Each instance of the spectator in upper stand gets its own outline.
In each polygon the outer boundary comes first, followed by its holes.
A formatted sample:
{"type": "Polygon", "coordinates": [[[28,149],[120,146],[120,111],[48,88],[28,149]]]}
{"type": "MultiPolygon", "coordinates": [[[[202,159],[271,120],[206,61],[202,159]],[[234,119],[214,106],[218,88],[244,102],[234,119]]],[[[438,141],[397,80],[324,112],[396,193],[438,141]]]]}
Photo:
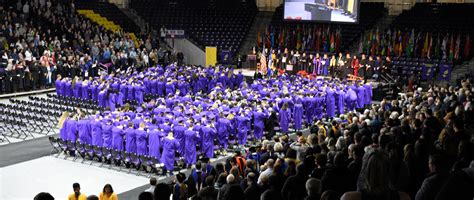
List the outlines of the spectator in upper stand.
{"type": "Polygon", "coordinates": [[[315,178],[309,178],[306,182],[305,187],[306,185],[306,189],[307,195],[305,199],[306,200],[319,200],[321,196],[322,186],[321,181],[315,178]]]}
{"type": "Polygon", "coordinates": [[[346,192],[341,198],[341,200],[348,200],[371,199],[379,199],[392,200],[397,199],[404,200],[408,200],[411,198],[405,193],[391,190],[389,185],[390,183],[390,161],[388,155],[383,150],[371,148],[364,156],[362,169],[358,181],[358,192],[346,192]]]}
{"type": "Polygon", "coordinates": [[[86,200],[86,195],[81,193],[80,191],[81,187],[80,189],[80,184],[78,183],[74,183],[73,185],[73,189],[74,193],[73,193],[68,196],[68,200],[86,200]]]}
{"type": "Polygon", "coordinates": [[[217,198],[219,190],[216,189],[214,185],[214,177],[212,176],[208,176],[205,181],[207,186],[204,187],[199,191],[197,196],[202,200],[217,200],[217,198]]]}
{"type": "Polygon", "coordinates": [[[418,191],[416,195],[416,200],[423,200],[434,199],[441,188],[443,183],[445,182],[448,177],[448,173],[449,169],[447,167],[448,164],[446,159],[442,156],[438,154],[430,156],[428,164],[430,172],[423,182],[422,186],[418,191]]]}
{"type": "Polygon", "coordinates": [[[153,178],[150,178],[149,182],[150,184],[150,188],[149,188],[146,190],[144,191],[147,192],[154,193],[157,182],[157,179],[155,177],[151,177],[153,178]]]}
{"type": "Polygon", "coordinates": [[[303,200],[306,195],[305,189],[305,185],[308,175],[305,167],[303,164],[299,164],[296,168],[296,175],[288,177],[282,189],[281,194],[284,200],[303,200]]]}

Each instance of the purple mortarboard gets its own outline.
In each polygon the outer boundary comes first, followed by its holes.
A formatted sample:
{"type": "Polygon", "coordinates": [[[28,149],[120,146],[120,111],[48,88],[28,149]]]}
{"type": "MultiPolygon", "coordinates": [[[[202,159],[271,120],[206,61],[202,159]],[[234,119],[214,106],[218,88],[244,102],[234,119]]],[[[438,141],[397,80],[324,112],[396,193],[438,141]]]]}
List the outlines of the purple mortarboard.
{"type": "Polygon", "coordinates": [[[147,118],[151,117],[151,114],[148,112],[144,114],[144,117],[147,118]]]}
{"type": "Polygon", "coordinates": [[[165,108],[164,111],[166,113],[171,113],[171,110],[169,108],[165,108]]]}
{"type": "Polygon", "coordinates": [[[185,115],[190,115],[194,113],[190,110],[188,109],[187,109],[185,111],[185,115]]]}
{"type": "Polygon", "coordinates": [[[212,113],[209,115],[209,119],[212,119],[210,120],[215,119],[216,116],[212,113]]]}
{"type": "Polygon", "coordinates": [[[178,117],[176,120],[176,122],[179,122],[177,123],[182,122],[186,120],[182,117],[178,117]]]}
{"type": "Polygon", "coordinates": [[[136,110],[137,113],[142,113],[143,112],[143,108],[141,107],[137,107],[136,110]]]}
{"type": "Polygon", "coordinates": [[[230,112],[226,111],[221,112],[226,116],[230,114],[228,113],[230,112]]]}

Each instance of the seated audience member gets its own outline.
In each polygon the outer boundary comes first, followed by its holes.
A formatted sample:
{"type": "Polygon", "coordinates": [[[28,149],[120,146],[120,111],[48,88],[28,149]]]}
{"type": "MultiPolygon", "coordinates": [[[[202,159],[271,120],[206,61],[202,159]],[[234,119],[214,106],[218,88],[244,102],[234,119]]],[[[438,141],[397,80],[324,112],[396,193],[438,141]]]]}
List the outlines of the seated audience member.
{"type": "Polygon", "coordinates": [[[391,190],[389,185],[390,181],[390,161],[387,153],[380,149],[376,148],[369,148],[365,155],[364,155],[362,168],[360,174],[358,181],[358,191],[352,192],[346,192],[341,198],[341,200],[378,199],[394,200],[397,199],[404,200],[408,200],[411,198],[405,193],[391,190]]]}
{"type": "Polygon", "coordinates": [[[448,177],[449,173],[446,160],[442,155],[436,154],[429,157],[429,162],[428,164],[430,172],[423,182],[423,183],[417,193],[415,199],[418,200],[423,200],[434,199],[440,190],[443,184],[448,177]]]}
{"type": "Polygon", "coordinates": [[[247,175],[247,180],[246,178],[247,183],[247,187],[244,191],[245,197],[246,200],[259,200],[262,193],[262,188],[258,185],[256,180],[257,178],[255,173],[251,172],[247,175]]]}

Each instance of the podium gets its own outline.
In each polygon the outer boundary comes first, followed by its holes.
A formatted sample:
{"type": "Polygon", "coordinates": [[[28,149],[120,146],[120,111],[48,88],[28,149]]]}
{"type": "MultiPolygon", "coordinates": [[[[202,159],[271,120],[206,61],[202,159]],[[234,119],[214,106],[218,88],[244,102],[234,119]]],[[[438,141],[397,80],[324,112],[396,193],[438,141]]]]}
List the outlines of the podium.
{"type": "Polygon", "coordinates": [[[257,67],[257,60],[256,55],[250,54],[247,55],[247,61],[246,59],[247,64],[247,68],[253,69],[257,67]]]}
{"type": "Polygon", "coordinates": [[[332,20],[331,19],[332,8],[331,10],[327,5],[321,4],[315,3],[317,4],[312,4],[306,3],[305,6],[305,11],[311,12],[311,20],[328,21],[332,20]]]}

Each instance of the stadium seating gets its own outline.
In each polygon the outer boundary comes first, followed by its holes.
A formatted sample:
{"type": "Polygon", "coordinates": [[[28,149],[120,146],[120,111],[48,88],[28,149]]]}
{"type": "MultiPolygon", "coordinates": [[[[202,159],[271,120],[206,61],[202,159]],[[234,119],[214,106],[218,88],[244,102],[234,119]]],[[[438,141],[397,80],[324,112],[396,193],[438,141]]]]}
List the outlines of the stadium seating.
{"type": "Polygon", "coordinates": [[[127,16],[114,4],[106,2],[100,2],[93,0],[87,0],[83,1],[77,1],[75,2],[77,10],[81,10],[85,9],[92,10],[96,13],[97,13],[118,25],[126,32],[132,32],[136,33],[139,32],[140,28],[127,16]]]}
{"type": "Polygon", "coordinates": [[[135,9],[139,15],[149,23],[153,27],[158,31],[163,26],[169,29],[176,29],[185,30],[185,34],[188,36],[202,48],[206,46],[215,46],[219,49],[230,49],[233,53],[238,49],[248,32],[257,12],[255,5],[246,5],[237,0],[222,1],[215,4],[212,4],[207,1],[200,0],[188,1],[166,1],[144,0],[131,1],[131,8],[135,9]]]}

